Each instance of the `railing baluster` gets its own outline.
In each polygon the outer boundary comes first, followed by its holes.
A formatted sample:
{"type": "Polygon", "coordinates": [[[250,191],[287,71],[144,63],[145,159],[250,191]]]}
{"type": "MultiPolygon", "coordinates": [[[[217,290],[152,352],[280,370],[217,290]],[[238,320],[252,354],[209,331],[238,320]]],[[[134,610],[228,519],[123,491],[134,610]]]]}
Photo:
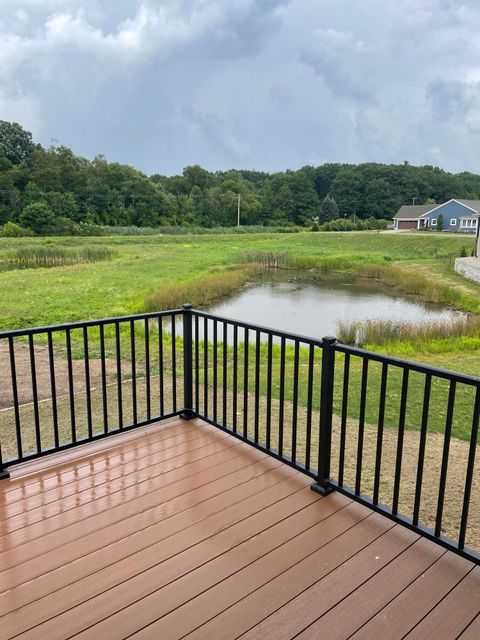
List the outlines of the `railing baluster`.
{"type": "Polygon", "coordinates": [[[237,413],[238,391],[238,327],[235,323],[233,331],[233,351],[232,394],[232,422],[233,432],[237,434],[237,413]]]}
{"type": "Polygon", "coordinates": [[[213,388],[213,418],[214,422],[217,422],[217,397],[218,375],[218,331],[217,322],[215,319],[213,322],[213,388]]]}
{"type": "Polygon", "coordinates": [[[84,355],[85,381],[86,387],[86,397],[87,419],[87,423],[88,437],[90,440],[93,436],[92,412],[91,395],[90,370],[89,355],[88,328],[84,326],[83,331],[84,355]]]}
{"type": "Polygon", "coordinates": [[[148,318],[144,318],[145,348],[145,367],[146,389],[146,398],[147,420],[151,421],[151,388],[150,365],[150,350],[149,327],[149,322],[148,318]]]}
{"type": "Polygon", "coordinates": [[[382,369],[379,405],[379,409],[377,431],[376,454],[374,475],[373,498],[373,504],[378,504],[382,459],[384,425],[388,370],[388,365],[383,362],[382,369]]]}
{"type": "Polygon", "coordinates": [[[343,382],[342,401],[342,408],[340,432],[339,455],[339,475],[338,480],[339,486],[343,486],[344,480],[345,457],[346,439],[348,408],[349,379],[350,363],[350,354],[346,352],[344,360],[343,382]]]}
{"type": "Polygon", "coordinates": [[[286,364],[285,360],[286,356],[286,342],[284,337],[281,338],[280,357],[280,364],[279,397],[279,422],[278,445],[278,453],[281,457],[283,454],[284,426],[284,403],[285,381],[285,372],[286,364]]]}
{"type": "Polygon", "coordinates": [[[406,411],[409,376],[409,369],[405,367],[403,371],[401,396],[399,420],[395,466],[395,471],[393,495],[392,506],[392,512],[395,516],[398,512],[398,506],[400,491],[401,476],[403,457],[403,449],[406,411]]]}
{"type": "Polygon", "coordinates": [[[223,324],[223,374],[222,387],[223,391],[222,406],[222,414],[223,426],[226,427],[228,422],[227,417],[227,374],[228,370],[227,369],[228,364],[227,360],[228,350],[228,341],[227,324],[225,321],[223,324]]]}
{"type": "Polygon", "coordinates": [[[48,331],[47,335],[48,339],[49,368],[50,374],[50,385],[52,397],[52,415],[54,435],[54,444],[55,448],[59,447],[58,415],[57,400],[56,383],[55,366],[52,331],[48,331]]]}
{"type": "Polygon", "coordinates": [[[260,390],[260,341],[261,337],[259,331],[256,331],[255,361],[255,394],[254,417],[254,442],[258,444],[259,438],[259,412],[260,390]]]}
{"type": "Polygon", "coordinates": [[[40,421],[38,399],[38,393],[36,371],[35,353],[33,335],[29,334],[29,349],[30,363],[32,386],[32,396],[34,412],[35,437],[36,441],[36,447],[37,453],[40,453],[42,448],[41,441],[40,421]]]}
{"type": "Polygon", "coordinates": [[[164,354],[163,331],[163,318],[160,316],[158,319],[158,331],[159,335],[158,342],[158,350],[159,372],[159,394],[160,412],[160,416],[163,416],[165,413],[164,401],[165,403],[164,392],[164,354]]]}
{"type": "Polygon", "coordinates": [[[70,329],[66,329],[66,334],[67,357],[68,375],[69,399],[70,407],[70,416],[71,430],[72,442],[76,443],[77,439],[76,434],[76,425],[75,402],[74,385],[73,368],[72,357],[71,334],[70,329]]]}
{"type": "Polygon", "coordinates": [[[313,385],[314,363],[314,346],[310,344],[309,351],[307,381],[307,401],[306,424],[305,462],[305,466],[308,471],[310,469],[311,457],[311,438],[312,422],[313,400],[313,385]]]}
{"type": "Polygon", "coordinates": [[[363,358],[360,402],[359,425],[358,429],[357,452],[356,474],[355,487],[355,494],[360,496],[361,490],[362,471],[363,463],[364,435],[365,424],[366,404],[368,373],[368,358],[363,358]]]}
{"type": "Polygon", "coordinates": [[[267,396],[266,400],[267,404],[266,409],[266,448],[270,451],[271,445],[271,425],[272,391],[272,343],[273,339],[271,334],[268,335],[267,358],[267,396]]]}
{"type": "Polygon", "coordinates": [[[297,438],[298,406],[298,389],[299,367],[299,341],[295,339],[294,352],[293,391],[292,406],[292,434],[291,455],[291,459],[294,464],[296,462],[297,438]]]}
{"type": "Polygon", "coordinates": [[[135,425],[138,421],[137,396],[136,355],[135,325],[133,319],[130,322],[130,341],[131,363],[131,372],[132,380],[131,384],[132,388],[132,404],[133,422],[135,425]]]}
{"type": "Polygon", "coordinates": [[[204,362],[204,416],[208,418],[208,385],[209,381],[208,368],[208,352],[209,348],[208,335],[208,320],[205,316],[204,321],[204,346],[203,350],[204,362]]]}
{"type": "Polygon", "coordinates": [[[416,484],[413,515],[413,524],[417,526],[419,519],[419,514],[420,510],[423,475],[426,442],[428,421],[432,378],[430,374],[426,374],[425,380],[421,427],[420,431],[419,446],[417,465],[416,484]]]}
{"type": "Polygon", "coordinates": [[[177,412],[177,385],[176,362],[176,316],[172,314],[171,319],[171,343],[172,347],[171,351],[172,363],[172,396],[173,412],[177,412]]]}
{"type": "Polygon", "coordinates": [[[446,486],[449,457],[454,409],[456,387],[456,383],[453,379],[450,383],[447,411],[442,459],[439,487],[436,518],[435,525],[435,535],[439,537],[441,533],[446,486]]]}
{"type": "Polygon", "coordinates": [[[198,415],[200,413],[199,396],[199,343],[200,345],[199,336],[199,319],[197,314],[194,317],[195,345],[195,411],[198,415]]]}
{"type": "Polygon", "coordinates": [[[465,545],[465,540],[467,528],[470,505],[470,501],[475,463],[476,452],[478,440],[480,413],[480,385],[476,390],[475,401],[473,413],[472,426],[466,475],[460,528],[458,545],[459,549],[463,549],[465,545]]]}
{"type": "Polygon", "coordinates": [[[248,407],[249,379],[249,332],[248,328],[244,328],[244,381],[243,388],[244,392],[243,405],[243,435],[246,439],[248,435],[248,407]]]}
{"type": "Polygon", "coordinates": [[[15,426],[17,445],[18,458],[21,459],[23,455],[23,447],[21,426],[20,417],[17,382],[16,371],[16,366],[13,337],[8,337],[11,378],[14,410],[15,426]]]}
{"type": "Polygon", "coordinates": [[[122,381],[121,351],[120,328],[119,322],[115,322],[116,360],[117,386],[118,419],[119,428],[122,429],[123,427],[123,404],[122,381]]]}
{"type": "Polygon", "coordinates": [[[106,378],[105,344],[105,332],[103,323],[100,327],[100,349],[101,371],[102,402],[103,416],[103,431],[105,434],[108,433],[108,400],[106,378]]]}

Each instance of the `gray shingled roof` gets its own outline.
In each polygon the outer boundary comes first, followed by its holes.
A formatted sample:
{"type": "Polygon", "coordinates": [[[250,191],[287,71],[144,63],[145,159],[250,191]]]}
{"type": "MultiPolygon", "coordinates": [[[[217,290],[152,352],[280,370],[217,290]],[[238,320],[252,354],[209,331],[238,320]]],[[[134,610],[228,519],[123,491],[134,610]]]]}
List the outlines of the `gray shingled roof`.
{"type": "Polygon", "coordinates": [[[403,205],[398,211],[395,216],[396,219],[415,218],[416,219],[427,213],[438,206],[440,206],[436,204],[430,204],[426,205],[403,205]]]}
{"type": "MultiPolygon", "coordinates": [[[[422,217],[434,209],[446,203],[437,203],[439,204],[416,205],[402,205],[393,218],[400,219],[410,219],[408,218],[417,219],[422,217]]],[[[480,200],[454,199],[458,202],[472,209],[478,213],[480,210],[480,200]]]]}

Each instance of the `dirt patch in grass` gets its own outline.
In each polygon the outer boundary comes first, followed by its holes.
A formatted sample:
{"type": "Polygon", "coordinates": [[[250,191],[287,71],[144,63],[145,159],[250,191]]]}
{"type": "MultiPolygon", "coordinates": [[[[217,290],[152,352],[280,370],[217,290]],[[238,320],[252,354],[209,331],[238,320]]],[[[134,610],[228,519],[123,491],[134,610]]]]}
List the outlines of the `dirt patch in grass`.
{"type": "MultiPolygon", "coordinates": [[[[17,343],[15,347],[15,362],[18,397],[20,406],[33,401],[32,390],[32,378],[29,347],[25,344],[17,343]]],[[[48,347],[36,344],[34,350],[38,400],[51,399],[52,393],[50,375],[48,347]]],[[[0,345],[0,371],[2,372],[0,390],[0,409],[6,408],[13,405],[13,395],[11,382],[9,345],[3,341],[0,345]]],[[[64,353],[57,350],[55,356],[55,382],[57,395],[61,396],[69,394],[68,373],[68,364],[64,353]]],[[[75,392],[80,395],[86,391],[86,385],[85,364],[83,359],[73,359],[72,364],[75,392]]],[[[97,358],[89,358],[90,374],[90,383],[93,388],[101,385],[101,361],[97,358]]],[[[116,361],[112,358],[105,358],[107,383],[112,383],[116,378],[116,361]]],[[[122,374],[129,375],[131,368],[130,362],[122,359],[122,374]]]]}

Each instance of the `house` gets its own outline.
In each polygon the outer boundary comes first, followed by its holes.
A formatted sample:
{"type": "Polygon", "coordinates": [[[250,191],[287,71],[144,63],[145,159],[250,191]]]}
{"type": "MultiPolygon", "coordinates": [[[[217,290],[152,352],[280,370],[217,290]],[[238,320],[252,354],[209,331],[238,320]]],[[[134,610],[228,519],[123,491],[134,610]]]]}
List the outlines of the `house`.
{"type": "Polygon", "coordinates": [[[394,218],[394,230],[417,229],[425,229],[436,230],[438,227],[438,221],[441,214],[443,221],[443,231],[449,231],[466,232],[475,233],[477,230],[478,220],[480,209],[480,200],[452,199],[442,204],[406,205],[401,206],[394,218]]]}

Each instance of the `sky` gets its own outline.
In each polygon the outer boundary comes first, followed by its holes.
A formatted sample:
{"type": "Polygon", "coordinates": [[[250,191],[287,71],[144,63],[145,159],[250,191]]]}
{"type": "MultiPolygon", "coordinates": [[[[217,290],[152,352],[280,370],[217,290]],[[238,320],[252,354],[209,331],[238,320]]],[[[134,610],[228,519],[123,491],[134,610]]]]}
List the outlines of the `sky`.
{"type": "Polygon", "coordinates": [[[210,170],[241,168],[274,171],[332,162],[372,162],[430,164],[452,171],[480,171],[480,1],[473,0],[0,0],[0,119],[20,122],[42,145],[61,144],[90,159],[101,153],[109,160],[130,164],[147,173],[178,174],[185,165],[197,163],[210,170]]]}

